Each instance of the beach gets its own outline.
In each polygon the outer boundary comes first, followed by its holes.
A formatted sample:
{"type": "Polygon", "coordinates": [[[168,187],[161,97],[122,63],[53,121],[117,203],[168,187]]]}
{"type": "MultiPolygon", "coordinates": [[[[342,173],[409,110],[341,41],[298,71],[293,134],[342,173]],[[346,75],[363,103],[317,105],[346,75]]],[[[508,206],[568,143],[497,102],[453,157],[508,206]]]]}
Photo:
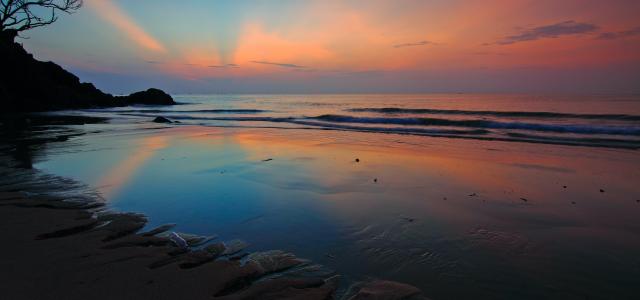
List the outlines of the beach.
{"type": "Polygon", "coordinates": [[[65,299],[296,299],[312,300],[539,299],[638,299],[640,291],[640,107],[640,1],[613,0],[604,5],[596,1],[190,1],[188,5],[175,1],[1,0],[0,5],[0,232],[0,300],[65,299]]]}
{"type": "MultiPolygon", "coordinates": [[[[235,294],[236,289],[268,273],[295,266],[304,263],[291,256],[282,256],[270,270],[263,265],[249,263],[242,266],[232,261],[207,261],[208,266],[199,268],[195,267],[185,268],[181,264],[198,262],[201,258],[196,255],[168,255],[175,250],[168,240],[129,234],[129,223],[118,229],[106,227],[91,230],[97,221],[91,218],[91,214],[81,208],[56,207],[56,200],[27,198],[21,193],[2,193],[0,214],[4,221],[0,233],[12,243],[4,247],[0,252],[3,258],[3,297],[10,299],[170,299],[186,297],[190,299],[247,299],[251,298],[272,299],[288,298],[295,299],[327,299],[336,289],[335,283],[316,278],[281,278],[254,284],[252,288],[235,294]],[[150,269],[150,264],[167,261],[168,267],[150,269]],[[112,242],[104,242],[114,234],[121,234],[125,236],[112,242]],[[60,230],[79,231],[73,235],[68,232],[61,235],[60,230]]],[[[136,220],[128,222],[144,223],[144,218],[137,215],[136,220]]]]}
{"type": "Polygon", "coordinates": [[[39,149],[33,152],[25,148],[40,149],[66,143],[69,138],[84,135],[73,126],[84,126],[88,123],[103,123],[104,119],[92,118],[33,116],[27,119],[5,119],[1,133],[3,138],[0,172],[0,217],[3,221],[0,232],[9,243],[0,252],[2,263],[3,298],[12,299],[172,299],[178,298],[201,299],[333,299],[338,291],[344,299],[370,299],[377,297],[386,297],[390,299],[426,299],[417,288],[403,283],[381,280],[369,280],[339,287],[341,276],[334,271],[281,250],[247,252],[248,243],[238,239],[220,242],[217,235],[202,236],[172,231],[176,224],[166,224],[146,230],[148,218],[142,214],[117,211],[108,208],[102,193],[91,188],[80,182],[36,170],[30,165],[40,157],[39,149]],[[30,128],[48,128],[42,131],[30,132],[30,128]],[[70,127],[60,132],[59,126],[70,127]]]}
{"type": "MultiPolygon", "coordinates": [[[[245,119],[258,111],[291,114],[278,107],[267,109],[258,102],[213,102],[219,111],[213,111],[196,97],[183,96],[201,104],[178,105],[170,110],[145,107],[48,113],[45,121],[32,120],[28,137],[20,136],[21,143],[4,143],[14,166],[31,165],[29,170],[78,184],[77,195],[89,195],[102,204],[98,211],[139,215],[132,232],[144,233],[167,224],[174,224],[155,245],[136,239],[133,246],[102,250],[104,232],[93,229],[63,238],[32,240],[52,226],[36,223],[32,229],[2,228],[19,239],[22,248],[6,256],[28,253],[45,261],[83,260],[68,253],[92,253],[89,265],[101,265],[75,278],[102,278],[105,290],[126,273],[140,298],[167,295],[186,288],[194,297],[222,295],[229,291],[224,283],[238,280],[220,275],[220,268],[250,273],[257,253],[268,253],[280,260],[305,262],[276,272],[266,277],[315,278],[308,282],[272,283],[280,288],[262,288],[265,276],[252,274],[248,283],[235,288],[233,294],[283,291],[349,298],[365,283],[395,282],[412,296],[436,299],[477,297],[483,299],[585,298],[631,298],[637,285],[640,243],[637,216],[640,211],[638,191],[633,178],[638,178],[638,151],[619,144],[602,144],[606,137],[555,136],[555,140],[582,138],[581,144],[510,141],[452,136],[436,136],[327,127],[245,119]],[[193,259],[186,255],[159,268],[148,268],[177,247],[167,234],[173,232],[212,238],[191,248],[197,254],[214,244],[243,245],[237,253],[212,259],[208,253],[193,259]],[[59,249],[60,260],[42,255],[42,248],[59,249]],[[205,261],[195,268],[181,269],[184,260],[205,261]],[[153,123],[154,117],[162,115],[180,123],[153,123]],[[98,275],[115,269],[113,277],[98,275]],[[47,142],[26,146],[28,140],[47,142]],[[147,282],[159,283],[148,289],[147,282]]],[[[3,204],[4,213],[19,220],[34,212],[55,220],[84,213],[85,208],[69,210],[18,207],[3,204]]],[[[317,115],[352,109],[344,104],[306,100],[317,115]]],[[[578,115],[592,112],[559,112],[565,115],[553,123],[571,122],[578,115]]],[[[76,287],[78,295],[87,296],[96,290],[89,285],[76,287]]],[[[35,261],[23,270],[34,270],[44,261],[35,261]]],[[[611,125],[591,115],[600,128],[611,125]]],[[[397,286],[381,285],[389,292],[397,292],[397,286]]],[[[624,145],[635,145],[634,137],[630,135],[624,145]]],[[[29,191],[27,183],[13,192],[29,191]]],[[[131,235],[111,242],[129,241],[131,235]]],[[[610,111],[606,119],[622,113],[610,111]]],[[[85,221],[75,219],[63,227],[85,221]]]]}
{"type": "MultiPolygon", "coordinates": [[[[82,195],[53,196],[66,188],[73,188],[70,182],[26,170],[17,170],[3,166],[0,172],[4,176],[10,176],[19,181],[4,178],[0,195],[0,217],[3,221],[0,231],[4,239],[11,242],[1,249],[2,265],[3,298],[10,299],[171,299],[179,298],[200,299],[331,299],[338,287],[339,276],[324,272],[316,265],[281,251],[270,251],[250,254],[241,264],[239,256],[235,256],[242,248],[234,249],[232,244],[219,243],[199,250],[177,247],[171,239],[156,236],[172,226],[166,226],[144,233],[135,234],[146,224],[146,218],[139,214],[99,212],[104,203],[90,201],[82,195]]],[[[352,299],[368,299],[374,296],[383,296],[395,299],[424,299],[417,288],[399,283],[384,281],[372,281],[359,286],[352,286],[347,293],[352,299]]],[[[192,240],[186,239],[190,247],[192,240]]]]}

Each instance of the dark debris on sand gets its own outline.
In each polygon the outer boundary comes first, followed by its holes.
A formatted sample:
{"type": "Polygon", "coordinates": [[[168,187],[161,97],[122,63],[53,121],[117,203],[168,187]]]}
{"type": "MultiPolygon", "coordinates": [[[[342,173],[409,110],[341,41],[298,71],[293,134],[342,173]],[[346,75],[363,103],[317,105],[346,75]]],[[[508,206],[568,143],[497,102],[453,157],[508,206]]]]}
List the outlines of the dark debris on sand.
{"type": "Polygon", "coordinates": [[[167,118],[166,118],[162,116],[157,116],[159,117],[155,117],[153,120],[154,123],[173,123],[172,121],[167,118]]]}
{"type": "Polygon", "coordinates": [[[405,221],[410,222],[410,223],[415,221],[415,220],[414,218],[406,217],[401,217],[401,219],[405,221]]]}

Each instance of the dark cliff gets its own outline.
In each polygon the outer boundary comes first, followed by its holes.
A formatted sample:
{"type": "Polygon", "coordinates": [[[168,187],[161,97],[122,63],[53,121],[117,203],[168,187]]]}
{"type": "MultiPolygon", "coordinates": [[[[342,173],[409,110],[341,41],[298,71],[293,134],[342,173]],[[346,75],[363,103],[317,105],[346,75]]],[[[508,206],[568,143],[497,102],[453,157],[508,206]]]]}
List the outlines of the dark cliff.
{"type": "Polygon", "coordinates": [[[19,44],[13,41],[14,36],[3,32],[0,36],[0,57],[1,61],[0,78],[0,103],[2,112],[26,112],[71,109],[107,107],[125,106],[133,104],[164,105],[170,105],[175,104],[171,96],[158,89],[151,89],[126,96],[115,96],[101,91],[92,84],[80,82],[79,78],[53,62],[46,62],[38,61],[19,44]]]}

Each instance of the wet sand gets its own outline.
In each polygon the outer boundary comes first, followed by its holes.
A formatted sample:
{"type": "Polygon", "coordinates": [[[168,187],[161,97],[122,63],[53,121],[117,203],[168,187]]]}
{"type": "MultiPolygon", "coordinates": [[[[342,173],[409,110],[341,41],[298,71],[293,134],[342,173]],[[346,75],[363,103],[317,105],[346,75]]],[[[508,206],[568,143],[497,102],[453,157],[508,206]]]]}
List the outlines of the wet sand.
{"type": "MultiPolygon", "coordinates": [[[[165,226],[153,232],[140,233],[146,222],[144,215],[103,211],[103,203],[87,200],[93,195],[73,195],[68,193],[63,179],[44,175],[32,170],[2,167],[0,186],[0,234],[4,242],[0,250],[1,264],[2,299],[333,299],[341,277],[331,272],[327,272],[320,266],[281,251],[270,251],[234,256],[241,251],[224,251],[226,244],[214,243],[204,248],[179,247],[172,240],[154,235],[172,226],[165,226]],[[68,197],[56,196],[63,191],[68,197]]],[[[417,288],[399,283],[375,280],[352,286],[344,295],[346,299],[424,299],[417,288]]]]}
{"type": "MultiPolygon", "coordinates": [[[[30,234],[27,254],[45,256],[51,241],[73,241],[63,249],[84,249],[86,235],[96,242],[81,254],[97,252],[104,260],[87,263],[104,274],[101,264],[139,267],[146,274],[168,274],[160,289],[203,289],[208,298],[228,294],[260,293],[262,299],[283,289],[293,292],[331,288],[335,279],[340,283],[334,294],[347,299],[362,288],[348,291],[353,282],[371,282],[371,277],[407,283],[422,289],[430,298],[527,299],[551,298],[584,299],[628,298],[637,285],[638,209],[635,162],[638,152],[626,150],[492,142],[363,133],[257,128],[223,128],[181,125],[158,125],[147,120],[133,124],[107,123],[83,126],[68,126],[34,130],[19,143],[2,145],[22,165],[80,181],[96,189],[109,209],[124,212],[142,212],[149,219],[124,214],[133,228],[147,231],[167,223],[178,223],[174,230],[206,235],[219,234],[213,245],[225,240],[234,249],[243,245],[233,239],[245,239],[258,254],[239,252],[212,260],[208,253],[180,253],[174,243],[162,238],[142,238],[131,235],[103,243],[104,236],[93,237],[103,229],[98,227],[66,237],[33,241],[40,234],[56,231],[48,227],[30,234]],[[298,262],[292,255],[268,249],[281,249],[313,261],[267,275],[259,272],[244,278],[244,269],[270,261],[298,262]],[[284,277],[315,278],[316,283],[310,286],[264,280],[284,277]],[[206,268],[222,265],[239,274],[227,279],[206,268]],[[207,277],[183,283],[168,278],[196,274],[207,277]],[[221,290],[214,282],[226,281],[221,290]],[[120,246],[101,247],[117,241],[120,246]]],[[[1,189],[30,192],[21,196],[30,202],[35,194],[45,195],[60,181],[73,187],[73,182],[56,177],[39,176],[26,178],[9,170],[1,189]]],[[[373,293],[391,289],[414,293],[415,289],[375,280],[364,292],[373,293]]],[[[62,199],[93,198],[92,190],[78,193],[63,193],[62,199]]],[[[113,277],[146,284],[150,279],[132,281],[136,276],[113,271],[113,277]]],[[[107,222],[114,217],[101,207],[96,214],[107,222]]],[[[63,273],[45,277],[65,278],[63,273]]],[[[28,267],[38,271],[37,262],[28,267]]],[[[15,204],[0,206],[16,209],[15,204]]],[[[213,247],[213,253],[224,251],[213,247]]]]}

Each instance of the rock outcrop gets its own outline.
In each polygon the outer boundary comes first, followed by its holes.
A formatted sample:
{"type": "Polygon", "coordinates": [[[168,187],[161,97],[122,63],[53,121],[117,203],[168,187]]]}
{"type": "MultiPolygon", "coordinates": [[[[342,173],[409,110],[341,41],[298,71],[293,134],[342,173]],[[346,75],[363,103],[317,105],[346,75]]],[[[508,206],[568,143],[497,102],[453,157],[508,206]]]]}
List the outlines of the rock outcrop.
{"type": "Polygon", "coordinates": [[[0,104],[3,112],[26,112],[71,109],[126,106],[134,104],[165,105],[175,104],[171,96],[158,89],[151,89],[126,96],[114,96],[97,89],[93,84],[80,82],[78,77],[52,62],[46,62],[38,61],[19,44],[14,41],[15,35],[3,33],[0,37],[0,54],[2,69],[0,73],[0,104]]]}
{"type": "Polygon", "coordinates": [[[151,88],[145,91],[136,92],[127,96],[117,98],[122,98],[127,104],[135,104],[158,105],[171,105],[175,104],[173,98],[168,94],[161,90],[153,88],[151,88]]]}
{"type": "Polygon", "coordinates": [[[159,116],[155,118],[154,117],[153,122],[158,123],[172,123],[172,121],[164,117],[160,116],[159,116]]]}

